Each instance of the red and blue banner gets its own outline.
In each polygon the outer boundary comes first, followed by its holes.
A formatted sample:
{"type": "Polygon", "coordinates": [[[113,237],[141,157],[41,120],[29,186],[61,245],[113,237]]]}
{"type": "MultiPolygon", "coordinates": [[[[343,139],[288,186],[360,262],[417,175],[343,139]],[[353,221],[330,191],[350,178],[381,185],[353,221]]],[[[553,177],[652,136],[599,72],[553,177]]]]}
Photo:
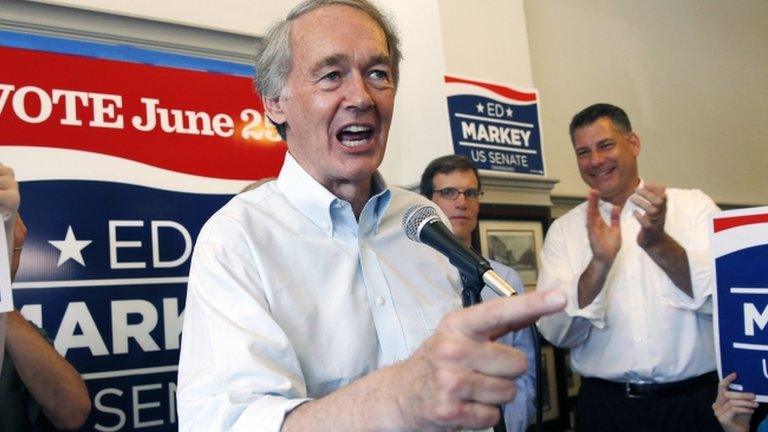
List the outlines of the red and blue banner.
{"type": "Polygon", "coordinates": [[[455,153],[469,157],[479,169],[541,176],[545,175],[544,161],[537,90],[531,89],[522,89],[452,76],[445,76],[451,132],[455,153]]]}
{"type": "Polygon", "coordinates": [[[737,371],[737,378],[731,386],[735,390],[755,393],[759,402],[768,402],[768,207],[721,211],[713,217],[711,246],[716,275],[716,290],[713,295],[715,335],[718,352],[718,368],[721,377],[737,371]]]}
{"type": "Polygon", "coordinates": [[[123,430],[176,431],[176,376],[191,249],[204,221],[250,181],[278,174],[287,148],[266,118],[252,81],[252,66],[137,48],[0,31],[0,162],[15,169],[22,196],[20,213],[29,231],[14,286],[14,303],[26,317],[46,329],[58,351],[83,375],[93,400],[93,410],[83,430],[114,431],[123,430]]]}

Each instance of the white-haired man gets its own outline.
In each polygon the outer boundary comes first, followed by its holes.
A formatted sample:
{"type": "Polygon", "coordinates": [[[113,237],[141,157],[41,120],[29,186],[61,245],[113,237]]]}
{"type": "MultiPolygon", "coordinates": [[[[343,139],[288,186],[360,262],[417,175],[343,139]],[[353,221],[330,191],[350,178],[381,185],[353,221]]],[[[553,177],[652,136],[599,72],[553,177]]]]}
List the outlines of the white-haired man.
{"type": "Polygon", "coordinates": [[[181,430],[345,431],[478,429],[493,426],[500,416],[497,406],[515,397],[514,379],[526,370],[525,354],[493,341],[504,333],[563,306],[565,297],[536,295],[490,302],[460,311],[458,275],[445,260],[425,246],[408,241],[401,229],[399,220],[408,207],[429,203],[425,198],[386,185],[377,170],[383,158],[393,109],[400,55],[396,35],[380,12],[366,1],[305,1],[269,32],[256,62],[257,82],[268,115],[288,143],[288,154],[278,179],[239,196],[214,215],[199,234],[191,268],[179,372],[179,418],[181,430]]]}

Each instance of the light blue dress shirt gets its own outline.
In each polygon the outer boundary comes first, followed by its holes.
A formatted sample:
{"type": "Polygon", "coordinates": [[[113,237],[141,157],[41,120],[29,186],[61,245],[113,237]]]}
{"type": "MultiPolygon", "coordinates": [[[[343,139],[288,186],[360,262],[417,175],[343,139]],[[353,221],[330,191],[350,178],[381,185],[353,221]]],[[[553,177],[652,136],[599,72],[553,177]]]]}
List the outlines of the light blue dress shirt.
{"type": "Polygon", "coordinates": [[[301,168],[289,154],[277,180],[235,197],[208,221],[198,237],[192,261],[184,321],[178,384],[179,427],[181,431],[279,431],[286,413],[308,399],[319,398],[375,370],[408,358],[433,331],[446,313],[460,307],[460,279],[447,260],[427,246],[409,241],[402,231],[400,219],[409,206],[430,204],[424,197],[396,188],[387,188],[378,172],[374,177],[374,192],[357,221],[350,205],[334,196],[301,168]]]}
{"type": "Polygon", "coordinates": [[[310,398],[319,398],[381,367],[406,359],[432,332],[444,314],[460,307],[458,275],[446,260],[426,246],[409,241],[402,231],[400,217],[410,205],[429,204],[428,200],[401,189],[386,189],[381,176],[375,175],[375,194],[367,203],[357,221],[349,204],[339,199],[314,180],[288,155],[278,180],[236,197],[208,221],[198,237],[190,273],[179,372],[178,402],[180,430],[252,430],[279,431],[286,412],[310,398]]]}

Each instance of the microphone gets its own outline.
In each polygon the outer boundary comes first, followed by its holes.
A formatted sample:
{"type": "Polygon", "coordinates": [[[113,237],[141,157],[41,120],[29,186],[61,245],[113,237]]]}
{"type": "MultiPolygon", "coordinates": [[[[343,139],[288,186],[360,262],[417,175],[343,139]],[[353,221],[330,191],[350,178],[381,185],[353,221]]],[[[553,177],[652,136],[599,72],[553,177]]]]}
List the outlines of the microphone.
{"type": "Polygon", "coordinates": [[[416,205],[409,208],[402,217],[402,225],[407,237],[414,242],[426,244],[447,257],[452,265],[459,269],[462,274],[471,279],[477,281],[481,280],[497,294],[502,297],[508,297],[516,294],[513,288],[500,276],[492,270],[489,262],[470,248],[462,244],[444,224],[433,207],[416,205]]]}

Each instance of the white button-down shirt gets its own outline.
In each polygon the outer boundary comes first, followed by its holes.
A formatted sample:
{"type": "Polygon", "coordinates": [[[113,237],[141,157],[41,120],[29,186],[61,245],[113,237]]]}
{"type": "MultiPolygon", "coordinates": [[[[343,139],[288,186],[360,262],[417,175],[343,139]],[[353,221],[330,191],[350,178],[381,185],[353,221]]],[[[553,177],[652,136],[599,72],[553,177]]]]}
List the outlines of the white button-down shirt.
{"type": "Polygon", "coordinates": [[[428,199],[397,188],[387,189],[378,173],[374,179],[374,195],[365,206],[357,221],[350,205],[334,196],[306,173],[289,154],[278,179],[236,197],[212,217],[201,230],[193,256],[184,321],[178,387],[179,426],[181,431],[279,431],[286,413],[308,399],[319,398],[375,370],[408,358],[433,331],[446,313],[461,306],[459,276],[446,259],[427,246],[409,241],[402,231],[400,218],[412,205],[429,205],[428,199]]]}
{"type": "MultiPolygon", "coordinates": [[[[667,189],[667,212],[664,230],[686,250],[692,280],[693,298],[689,297],[677,288],[668,276],[636,242],[640,227],[632,212],[639,208],[628,200],[620,215],[622,245],[608,275],[603,289],[591,304],[582,309],[578,308],[578,280],[593,256],[587,236],[585,202],[555,221],[548,231],[541,256],[542,267],[537,289],[559,289],[569,295],[568,304],[563,312],[540,319],[538,324],[541,334],[555,345],[571,348],[571,358],[573,369],[585,376],[625,382],[636,381],[671,382],[703,374],[715,369],[714,346],[710,298],[715,283],[709,257],[709,218],[718,208],[711,199],[699,190],[667,189]]],[[[600,201],[600,214],[610,224],[611,203],[600,201]]]]}

